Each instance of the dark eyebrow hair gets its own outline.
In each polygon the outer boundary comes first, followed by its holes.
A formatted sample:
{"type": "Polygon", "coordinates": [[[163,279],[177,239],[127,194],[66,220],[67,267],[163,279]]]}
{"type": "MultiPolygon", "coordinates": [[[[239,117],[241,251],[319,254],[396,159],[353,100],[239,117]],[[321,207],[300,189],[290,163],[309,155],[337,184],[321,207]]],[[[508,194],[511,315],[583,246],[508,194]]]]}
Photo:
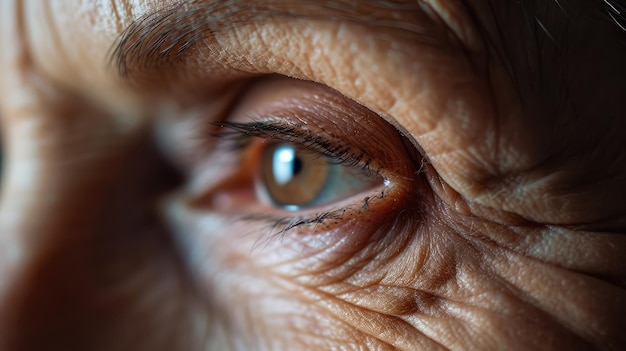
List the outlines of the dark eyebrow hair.
{"type": "Polygon", "coordinates": [[[177,2],[143,16],[135,21],[123,31],[110,52],[109,65],[116,69],[119,75],[126,78],[136,73],[149,73],[180,60],[194,44],[211,37],[217,33],[235,29],[241,26],[282,17],[299,18],[328,21],[349,21],[371,26],[402,29],[419,34],[420,28],[418,21],[412,21],[412,14],[422,13],[424,4],[418,1],[382,0],[371,0],[353,1],[349,0],[317,1],[308,1],[227,0],[192,0],[177,2]]]}

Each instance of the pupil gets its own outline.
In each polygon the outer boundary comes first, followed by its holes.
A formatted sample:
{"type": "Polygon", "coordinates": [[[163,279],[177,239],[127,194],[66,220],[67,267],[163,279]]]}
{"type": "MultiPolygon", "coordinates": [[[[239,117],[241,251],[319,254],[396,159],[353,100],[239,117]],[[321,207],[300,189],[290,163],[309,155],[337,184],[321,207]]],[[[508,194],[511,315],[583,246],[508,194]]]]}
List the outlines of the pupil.
{"type": "Polygon", "coordinates": [[[295,158],[293,161],[292,172],[294,176],[297,176],[301,171],[303,167],[302,160],[299,158],[295,158]]]}

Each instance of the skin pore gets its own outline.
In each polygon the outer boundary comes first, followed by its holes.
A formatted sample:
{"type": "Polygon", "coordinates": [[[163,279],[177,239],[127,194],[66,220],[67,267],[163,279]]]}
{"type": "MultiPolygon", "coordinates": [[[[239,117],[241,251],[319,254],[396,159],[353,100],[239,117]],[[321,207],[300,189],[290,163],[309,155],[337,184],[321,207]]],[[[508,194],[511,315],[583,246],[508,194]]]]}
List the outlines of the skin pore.
{"type": "Polygon", "coordinates": [[[0,201],[0,348],[10,350],[446,350],[577,350],[626,348],[626,236],[626,157],[626,126],[623,117],[626,51],[618,1],[310,1],[215,0],[59,1],[14,0],[0,3],[0,111],[5,162],[0,201]],[[338,166],[375,175],[387,181],[360,187],[343,197],[291,211],[258,197],[260,152],[270,142],[290,142],[342,161],[338,166]],[[232,147],[237,140],[249,140],[243,147],[232,147]],[[252,121],[264,127],[249,132],[252,121]],[[232,122],[246,125],[235,132],[232,122]]]}

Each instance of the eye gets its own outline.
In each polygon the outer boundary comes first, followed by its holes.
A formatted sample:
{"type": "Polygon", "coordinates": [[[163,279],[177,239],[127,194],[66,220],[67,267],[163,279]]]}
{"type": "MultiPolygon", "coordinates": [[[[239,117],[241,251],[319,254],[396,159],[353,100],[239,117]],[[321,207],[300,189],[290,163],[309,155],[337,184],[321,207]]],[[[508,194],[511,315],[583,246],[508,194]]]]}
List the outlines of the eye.
{"type": "Polygon", "coordinates": [[[383,178],[366,169],[341,164],[330,158],[292,143],[271,143],[265,147],[261,153],[259,168],[255,184],[258,196],[262,200],[291,211],[338,201],[355,194],[383,183],[383,178]]]}
{"type": "Polygon", "coordinates": [[[412,145],[397,129],[371,110],[329,88],[312,82],[296,81],[286,78],[270,77],[255,82],[236,100],[234,106],[224,114],[220,121],[213,121],[203,128],[195,128],[200,135],[195,140],[207,140],[198,150],[197,159],[190,170],[190,198],[188,203],[198,209],[227,218],[270,237],[296,229],[294,233],[325,231],[359,225],[373,227],[377,223],[387,221],[409,201],[416,201],[415,189],[427,186],[416,168],[421,158],[412,145]]]}

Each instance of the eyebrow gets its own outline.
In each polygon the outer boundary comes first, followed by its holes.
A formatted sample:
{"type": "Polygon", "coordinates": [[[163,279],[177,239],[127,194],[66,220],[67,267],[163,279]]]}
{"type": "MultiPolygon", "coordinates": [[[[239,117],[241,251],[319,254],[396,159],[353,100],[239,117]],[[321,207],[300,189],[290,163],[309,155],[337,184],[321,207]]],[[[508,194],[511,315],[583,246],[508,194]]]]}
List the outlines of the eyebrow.
{"type": "Polygon", "coordinates": [[[208,39],[218,33],[236,29],[242,26],[279,18],[288,18],[330,21],[354,22],[371,27],[378,27],[402,29],[414,33],[420,33],[419,21],[412,21],[412,14],[424,12],[422,1],[376,0],[357,1],[343,0],[324,1],[323,5],[318,1],[308,1],[231,0],[191,0],[178,2],[151,12],[136,20],[124,30],[114,45],[108,62],[122,78],[127,78],[140,73],[150,73],[180,61],[190,49],[199,42],[208,39]]]}
{"type": "MultiPolygon", "coordinates": [[[[322,2],[318,0],[301,0],[297,1],[279,0],[180,0],[157,9],[133,21],[121,34],[110,51],[109,64],[122,78],[129,78],[137,74],[149,74],[182,60],[187,52],[197,43],[210,38],[218,33],[236,29],[243,26],[282,17],[315,20],[353,22],[370,27],[402,29],[421,36],[422,43],[437,42],[421,31],[420,21],[414,19],[417,12],[423,14],[428,6],[424,0],[328,0],[322,2]]],[[[626,33],[626,0],[594,0],[604,9],[604,17],[616,27],[626,33]]],[[[555,42],[551,32],[538,17],[525,12],[523,16],[535,19],[544,33],[555,42]]],[[[548,2],[556,5],[563,10],[562,0],[549,0],[548,2]]],[[[545,0],[522,0],[520,4],[531,4],[545,0]]],[[[500,33],[507,30],[498,24],[500,33]]],[[[506,18],[502,23],[509,23],[506,18]]],[[[487,0],[491,3],[496,0],[487,0]]]]}

